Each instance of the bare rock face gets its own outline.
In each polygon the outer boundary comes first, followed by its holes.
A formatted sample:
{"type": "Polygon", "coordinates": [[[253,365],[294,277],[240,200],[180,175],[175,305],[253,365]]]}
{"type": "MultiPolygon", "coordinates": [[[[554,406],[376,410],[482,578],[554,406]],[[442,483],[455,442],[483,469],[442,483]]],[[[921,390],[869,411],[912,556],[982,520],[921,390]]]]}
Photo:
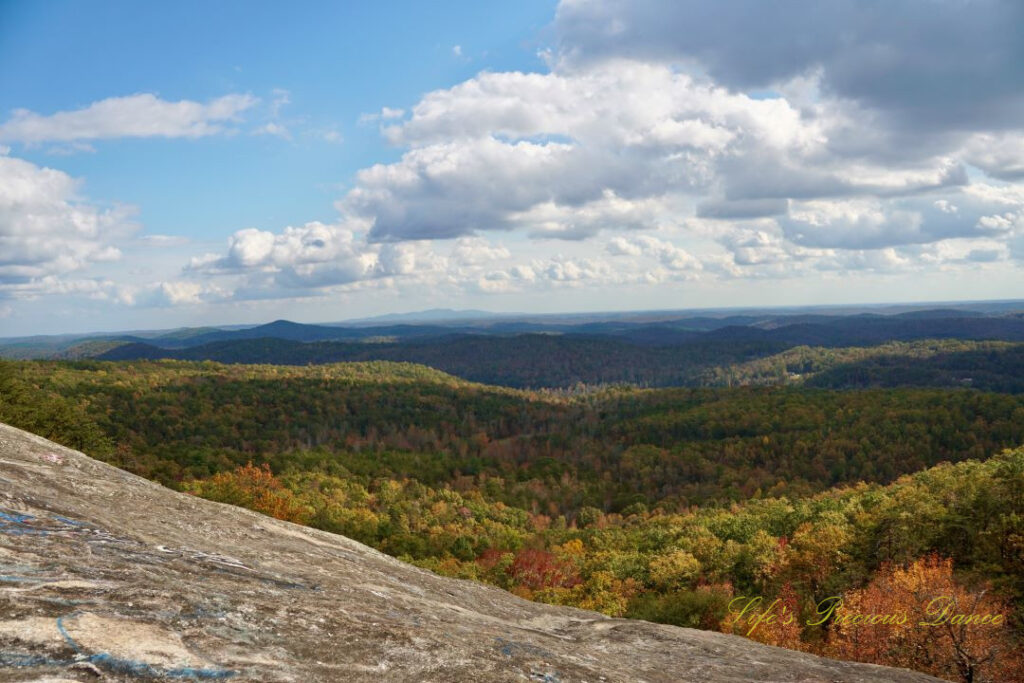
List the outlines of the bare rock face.
{"type": "Polygon", "coordinates": [[[23,431],[0,424],[0,681],[51,680],[78,681],[152,679],[287,681],[592,681],[794,681],[936,681],[928,676],[903,670],[828,660],[720,634],[606,617],[596,613],[531,603],[494,588],[440,577],[407,565],[349,539],[271,519],[251,512],[179,494],[23,431]]]}

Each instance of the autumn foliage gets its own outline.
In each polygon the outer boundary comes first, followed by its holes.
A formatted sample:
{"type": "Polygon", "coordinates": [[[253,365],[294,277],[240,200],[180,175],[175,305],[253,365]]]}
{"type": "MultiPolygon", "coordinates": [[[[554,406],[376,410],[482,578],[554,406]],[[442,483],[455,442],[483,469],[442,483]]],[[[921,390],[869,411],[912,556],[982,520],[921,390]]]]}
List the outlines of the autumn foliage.
{"type": "Polygon", "coordinates": [[[531,590],[537,590],[545,588],[570,588],[581,583],[578,572],[571,562],[561,559],[551,552],[537,549],[527,548],[519,551],[507,569],[508,573],[515,583],[531,590]]]}
{"type": "Polygon", "coordinates": [[[840,658],[914,669],[947,679],[967,683],[1024,681],[1024,660],[1007,624],[1008,606],[992,594],[986,585],[971,591],[953,579],[953,560],[931,555],[903,567],[885,565],[865,588],[845,593],[831,621],[832,630],[825,654],[840,658]],[[862,619],[853,624],[853,615],[887,615],[888,619],[862,619]]]}
{"type": "Polygon", "coordinates": [[[268,465],[257,466],[249,463],[232,471],[217,474],[209,479],[192,483],[189,488],[190,492],[212,500],[245,507],[276,518],[297,523],[306,523],[309,518],[309,511],[297,501],[294,495],[271,471],[268,465]]]}
{"type": "Polygon", "coordinates": [[[778,596],[773,600],[760,599],[755,605],[750,602],[759,598],[748,598],[741,596],[730,603],[730,614],[721,622],[721,630],[726,633],[744,636],[766,644],[798,650],[812,649],[801,639],[805,623],[801,616],[800,600],[792,585],[788,583],[782,587],[778,596]],[[757,618],[763,614],[765,618],[757,618]]]}
{"type": "Polygon", "coordinates": [[[747,635],[749,624],[730,617],[728,605],[737,597],[758,596],[785,616],[748,634],[761,642],[844,658],[916,668],[960,681],[1021,681],[1012,638],[1024,636],[1024,448],[997,454],[1002,447],[1024,443],[1024,394],[909,388],[847,392],[800,388],[650,389],[611,388],[562,394],[471,385],[423,367],[377,364],[294,367],[172,362],[113,364],[0,363],[0,420],[29,428],[175,488],[357,539],[393,556],[448,576],[483,581],[542,602],[599,610],[607,614],[747,635]],[[808,626],[821,599],[843,597],[843,613],[905,610],[910,620],[931,591],[950,596],[951,609],[993,613],[1011,605],[1007,626],[948,623],[912,629],[837,621],[808,626]]]}

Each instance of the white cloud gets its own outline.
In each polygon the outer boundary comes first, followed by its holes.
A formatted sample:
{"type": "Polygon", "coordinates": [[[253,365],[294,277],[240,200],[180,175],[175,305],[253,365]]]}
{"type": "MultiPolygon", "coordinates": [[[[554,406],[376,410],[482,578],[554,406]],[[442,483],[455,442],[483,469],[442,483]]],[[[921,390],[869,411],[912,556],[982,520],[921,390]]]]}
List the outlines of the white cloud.
{"type": "Polygon", "coordinates": [[[920,212],[892,209],[877,200],[843,200],[839,201],[821,200],[797,203],[791,206],[789,216],[779,220],[786,237],[796,244],[815,247],[865,248],[930,241],[923,230],[923,217],[920,212]]]}
{"type": "Polygon", "coordinates": [[[621,237],[616,237],[609,242],[606,248],[609,253],[616,256],[640,256],[643,252],[642,248],[631,240],[621,237]]]}
{"type": "Polygon", "coordinates": [[[177,235],[151,234],[149,235],[141,235],[136,238],[137,241],[147,246],[160,247],[173,247],[186,245],[190,242],[189,238],[177,235]]]}
{"type": "Polygon", "coordinates": [[[854,0],[767,3],[688,0],[565,0],[559,4],[554,29],[559,48],[553,62],[565,70],[625,57],[653,63],[667,63],[700,72],[733,89],[769,89],[814,72],[817,82],[808,93],[843,100],[877,113],[880,121],[913,135],[953,130],[1019,127],[1024,115],[1024,93],[1021,89],[1020,38],[1014,29],[1024,20],[1024,10],[1018,1],[924,2],[917,0],[891,0],[881,5],[854,0]]]}
{"type": "Polygon", "coordinates": [[[779,86],[778,96],[760,100],[663,63],[608,58],[595,63],[558,65],[548,74],[484,73],[448,89],[428,93],[408,113],[386,108],[366,119],[389,122],[381,131],[391,143],[406,147],[400,160],[359,171],[352,189],[336,203],[341,215],[337,225],[311,224],[277,233],[243,230],[232,236],[226,255],[198,257],[193,271],[245,277],[244,296],[315,296],[342,288],[425,286],[499,293],[711,279],[813,277],[822,272],[911,272],[923,268],[974,267],[1019,255],[1024,191],[1010,183],[971,181],[964,164],[982,162],[966,156],[964,138],[954,136],[890,153],[893,140],[870,111],[822,95],[820,73],[801,76],[779,86]],[[509,236],[502,245],[488,241],[494,231],[509,236]],[[550,256],[552,239],[560,240],[559,255],[550,256]]]}
{"type": "Polygon", "coordinates": [[[686,250],[667,241],[648,235],[639,235],[630,237],[618,237],[611,240],[606,247],[609,254],[620,256],[645,256],[656,259],[662,266],[671,271],[698,270],[702,268],[701,262],[686,250]]]}
{"type": "Polygon", "coordinates": [[[460,265],[481,265],[492,261],[510,258],[512,253],[505,247],[501,245],[492,245],[485,239],[478,237],[465,237],[457,240],[451,254],[452,261],[460,265]]]}
{"type": "Polygon", "coordinates": [[[983,170],[992,177],[1010,180],[1024,179],[1024,132],[1016,131],[1002,134],[980,133],[971,136],[964,145],[963,155],[966,161],[983,170]]]}
{"type": "Polygon", "coordinates": [[[131,220],[135,209],[127,206],[101,208],[80,198],[77,193],[80,183],[61,171],[37,166],[24,160],[4,155],[0,157],[0,296],[23,297],[51,293],[67,293],[75,289],[94,294],[111,289],[86,281],[72,281],[66,277],[93,264],[118,260],[122,254],[118,244],[128,238],[137,228],[131,220]]]}
{"type": "Polygon", "coordinates": [[[993,232],[1007,232],[1016,228],[1020,229],[1024,228],[1024,211],[1008,212],[1002,214],[989,215],[980,217],[977,222],[977,227],[983,230],[993,232]]]}
{"type": "Polygon", "coordinates": [[[292,137],[290,132],[286,126],[276,122],[269,122],[257,128],[254,132],[258,135],[267,135],[280,137],[289,141],[292,137]]]}
{"type": "Polygon", "coordinates": [[[378,112],[374,113],[364,113],[359,116],[359,124],[365,124],[380,121],[387,121],[402,118],[405,114],[405,110],[400,108],[393,108],[385,106],[378,112]]]}
{"type": "Polygon", "coordinates": [[[258,102],[257,98],[244,94],[233,94],[220,97],[205,104],[187,100],[172,102],[162,100],[152,94],[145,93],[123,97],[114,97],[96,102],[82,109],[60,112],[46,116],[22,109],[15,110],[12,117],[0,127],[0,140],[20,142],[28,144],[46,142],[73,142],[87,140],[128,137],[178,137],[195,138],[223,132],[230,123],[238,121],[240,114],[258,102]]]}
{"type": "MultiPolygon", "coordinates": [[[[698,216],[727,220],[786,215],[790,199],[831,201],[844,197],[896,202],[904,197],[959,188],[968,182],[963,165],[949,152],[899,160],[865,153],[863,140],[870,138],[871,120],[862,121],[835,102],[794,104],[781,97],[758,99],[730,91],[665,65],[608,59],[595,65],[544,74],[485,73],[449,89],[429,93],[413,108],[409,118],[382,129],[389,141],[409,148],[398,162],[370,167],[358,173],[355,186],[337,205],[343,214],[372,222],[371,239],[389,240],[450,238],[493,230],[521,230],[533,236],[584,239],[605,231],[639,230],[680,223],[697,208],[698,216]]],[[[913,239],[944,238],[921,229],[913,239]]],[[[886,208],[898,221],[908,219],[907,212],[886,208]]],[[[891,244],[907,242],[906,226],[891,244]]],[[[888,230],[881,224],[877,231],[882,240],[888,230]]]]}
{"type": "Polygon", "coordinates": [[[111,302],[121,304],[129,304],[133,302],[132,288],[106,278],[79,278],[45,275],[45,276],[10,282],[0,282],[0,297],[12,300],[31,300],[46,296],[63,297],[83,297],[94,300],[111,302]]]}
{"type": "Polygon", "coordinates": [[[204,287],[200,283],[185,281],[160,282],[156,287],[156,293],[159,300],[169,305],[176,305],[198,303],[201,301],[201,296],[204,292],[204,287]]]}
{"type": "Polygon", "coordinates": [[[282,109],[291,103],[291,96],[288,90],[280,88],[276,88],[271,91],[270,114],[271,118],[276,119],[280,116],[282,109]]]}
{"type": "Polygon", "coordinates": [[[607,262],[599,258],[571,257],[558,254],[544,259],[536,259],[528,264],[519,264],[503,269],[486,271],[476,280],[476,289],[481,292],[495,294],[529,290],[572,289],[587,286],[602,286],[634,279],[623,271],[615,268],[607,262]]]}
{"type": "Polygon", "coordinates": [[[297,227],[290,226],[278,233],[251,228],[236,231],[229,239],[226,255],[209,254],[193,258],[185,271],[195,275],[233,276],[245,283],[244,289],[249,297],[278,295],[277,290],[293,290],[299,295],[315,295],[317,290],[384,278],[406,276],[436,267],[437,259],[426,246],[411,244],[368,244],[356,231],[356,227],[313,222],[297,227]]]}
{"type": "MultiPolygon", "coordinates": [[[[217,253],[193,256],[182,274],[162,267],[144,253],[185,246],[170,235],[132,236],[131,210],[81,199],[76,182],[64,173],[12,158],[0,143],[0,298],[37,296],[48,292],[149,306],[192,306],[228,300],[291,299],[366,292],[445,296],[593,291],[616,292],[658,283],[658,293],[697,284],[710,287],[735,279],[788,279],[930,273],[1014,272],[1024,255],[1024,103],[1016,54],[1017,5],[996,0],[936,4],[924,13],[915,0],[898,0],[867,12],[857,0],[758,7],[698,0],[564,0],[559,6],[546,73],[484,72],[453,86],[427,93],[409,109],[386,107],[359,118],[400,149],[400,159],[362,169],[337,201],[338,220],[270,230],[238,229],[217,253]],[[131,271],[114,263],[123,250],[145,262],[131,271]],[[122,283],[117,272],[156,284],[122,283]]],[[[109,98],[78,109],[48,114],[19,110],[0,126],[0,142],[33,145],[56,155],[92,150],[91,141],[117,137],[197,137],[238,131],[341,143],[338,129],[312,126],[305,117],[281,118],[292,100],[289,91],[277,88],[263,99],[237,93],[210,101],[166,101],[151,93],[109,98]]]]}

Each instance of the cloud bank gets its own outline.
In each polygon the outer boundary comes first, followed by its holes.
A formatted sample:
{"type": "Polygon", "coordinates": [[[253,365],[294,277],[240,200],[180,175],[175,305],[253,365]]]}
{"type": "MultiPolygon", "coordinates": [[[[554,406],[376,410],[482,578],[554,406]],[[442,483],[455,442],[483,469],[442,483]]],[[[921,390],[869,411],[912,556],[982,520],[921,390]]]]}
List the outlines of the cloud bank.
{"type": "MultiPolygon", "coordinates": [[[[385,107],[361,118],[399,150],[399,159],[361,169],[337,202],[337,220],[271,229],[236,228],[221,251],[193,257],[176,281],[149,292],[166,306],[206,301],[317,297],[364,290],[439,291],[450,296],[571,289],[797,279],[812,283],[825,275],[983,273],[1020,267],[1024,246],[1024,45],[1024,4],[1010,0],[895,0],[886,4],[851,0],[831,2],[565,0],[558,6],[545,73],[484,71],[458,84],[428,93],[407,109],[385,107]]],[[[6,172],[32,178],[21,185],[40,209],[27,212],[21,200],[0,199],[0,225],[11,254],[0,271],[9,289],[65,275],[116,256],[116,235],[126,216],[73,199],[69,177],[5,156],[6,172]],[[48,246],[68,233],[76,239],[48,246]]],[[[47,116],[19,110],[0,130],[0,141],[73,142],[124,136],[198,137],[225,131],[256,99],[234,94],[203,104],[134,94],[47,116]]],[[[273,121],[262,133],[286,135],[273,121]]]]}

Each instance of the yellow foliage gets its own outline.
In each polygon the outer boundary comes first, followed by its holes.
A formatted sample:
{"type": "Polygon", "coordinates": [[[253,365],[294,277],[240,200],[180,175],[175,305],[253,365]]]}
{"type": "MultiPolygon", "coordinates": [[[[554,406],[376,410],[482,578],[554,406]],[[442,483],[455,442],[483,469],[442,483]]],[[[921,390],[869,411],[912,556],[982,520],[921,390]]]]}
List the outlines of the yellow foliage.
{"type": "Polygon", "coordinates": [[[701,569],[701,563],[689,552],[682,550],[676,550],[667,554],[655,557],[649,564],[651,580],[660,587],[671,590],[677,589],[690,585],[699,577],[701,569]]]}

